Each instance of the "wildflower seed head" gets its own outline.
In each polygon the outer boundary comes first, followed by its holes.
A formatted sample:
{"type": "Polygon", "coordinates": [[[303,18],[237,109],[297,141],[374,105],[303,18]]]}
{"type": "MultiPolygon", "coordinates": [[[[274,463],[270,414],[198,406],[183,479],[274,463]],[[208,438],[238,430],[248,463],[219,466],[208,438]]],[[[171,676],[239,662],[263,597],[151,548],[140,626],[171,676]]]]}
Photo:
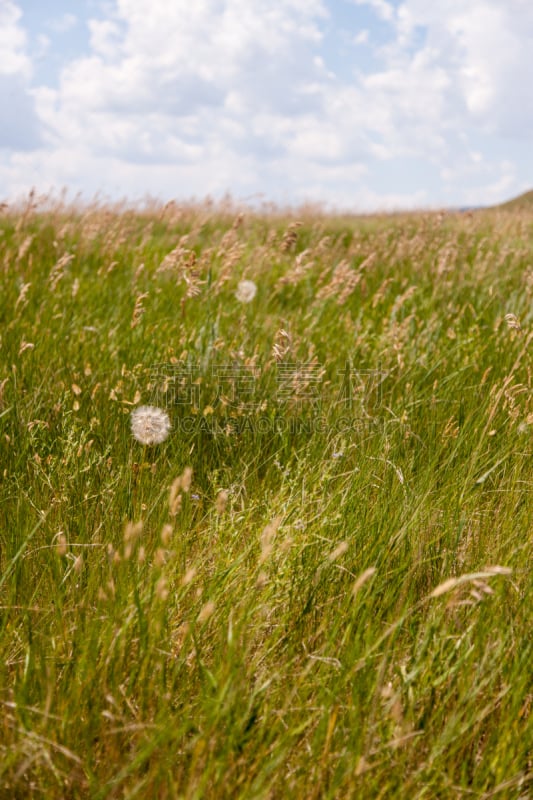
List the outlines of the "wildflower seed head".
{"type": "Polygon", "coordinates": [[[162,409],[152,406],[140,406],[131,413],[131,428],[134,438],[140,443],[144,445],[152,445],[159,444],[166,440],[171,429],[171,423],[168,414],[162,409]]]}
{"type": "Polygon", "coordinates": [[[256,295],[257,291],[257,286],[253,281],[249,280],[241,280],[238,285],[236,293],[236,297],[239,302],[244,303],[248,303],[252,301],[256,295]]]}

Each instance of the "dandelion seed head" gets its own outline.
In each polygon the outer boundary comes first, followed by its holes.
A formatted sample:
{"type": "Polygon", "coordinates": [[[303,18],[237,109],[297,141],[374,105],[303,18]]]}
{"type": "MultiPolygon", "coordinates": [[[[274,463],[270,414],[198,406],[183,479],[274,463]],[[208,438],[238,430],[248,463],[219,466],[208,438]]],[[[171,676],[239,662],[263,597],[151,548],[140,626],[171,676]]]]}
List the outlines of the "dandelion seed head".
{"type": "Polygon", "coordinates": [[[150,445],[159,444],[166,440],[171,429],[171,423],[168,414],[162,409],[152,406],[140,406],[131,413],[131,428],[134,438],[143,445],[150,445]]]}
{"type": "Polygon", "coordinates": [[[257,286],[253,281],[249,280],[241,280],[238,285],[236,293],[236,297],[239,302],[244,303],[248,303],[252,301],[256,295],[257,291],[257,286]]]}

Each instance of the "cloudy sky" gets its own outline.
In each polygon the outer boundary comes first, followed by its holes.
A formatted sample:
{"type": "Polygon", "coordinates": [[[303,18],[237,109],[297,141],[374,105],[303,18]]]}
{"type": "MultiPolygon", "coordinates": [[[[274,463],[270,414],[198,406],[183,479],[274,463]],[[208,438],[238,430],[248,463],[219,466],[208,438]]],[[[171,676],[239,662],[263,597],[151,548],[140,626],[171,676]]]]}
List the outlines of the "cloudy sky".
{"type": "Polygon", "coordinates": [[[0,0],[0,198],[13,199],[35,187],[39,192],[68,190],[70,196],[141,199],[149,195],[164,199],[217,198],[228,192],[237,200],[291,204],[320,202],[330,209],[369,210],[395,208],[480,205],[504,200],[533,186],[533,0],[225,0],[0,0]]]}

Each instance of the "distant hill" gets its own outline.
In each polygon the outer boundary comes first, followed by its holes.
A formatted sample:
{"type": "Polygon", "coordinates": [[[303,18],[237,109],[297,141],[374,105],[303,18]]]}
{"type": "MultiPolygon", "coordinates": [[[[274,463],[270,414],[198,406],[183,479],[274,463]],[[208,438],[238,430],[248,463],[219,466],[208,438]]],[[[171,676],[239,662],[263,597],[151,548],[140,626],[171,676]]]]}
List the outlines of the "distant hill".
{"type": "Polygon", "coordinates": [[[510,200],[492,207],[492,208],[500,210],[519,211],[529,211],[533,212],[533,190],[530,190],[510,200]]]}

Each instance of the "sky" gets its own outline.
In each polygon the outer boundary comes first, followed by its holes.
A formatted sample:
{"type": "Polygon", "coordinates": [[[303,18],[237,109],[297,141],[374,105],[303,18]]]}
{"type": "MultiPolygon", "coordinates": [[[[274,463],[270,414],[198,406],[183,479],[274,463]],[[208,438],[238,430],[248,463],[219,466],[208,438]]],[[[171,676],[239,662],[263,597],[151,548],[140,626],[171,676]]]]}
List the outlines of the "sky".
{"type": "Polygon", "coordinates": [[[0,0],[0,199],[14,201],[32,190],[50,194],[140,202],[149,197],[164,200],[220,199],[229,193],[236,202],[298,206],[315,202],[327,209],[359,212],[421,208],[466,207],[498,203],[533,187],[533,0],[199,0],[0,0]]]}

